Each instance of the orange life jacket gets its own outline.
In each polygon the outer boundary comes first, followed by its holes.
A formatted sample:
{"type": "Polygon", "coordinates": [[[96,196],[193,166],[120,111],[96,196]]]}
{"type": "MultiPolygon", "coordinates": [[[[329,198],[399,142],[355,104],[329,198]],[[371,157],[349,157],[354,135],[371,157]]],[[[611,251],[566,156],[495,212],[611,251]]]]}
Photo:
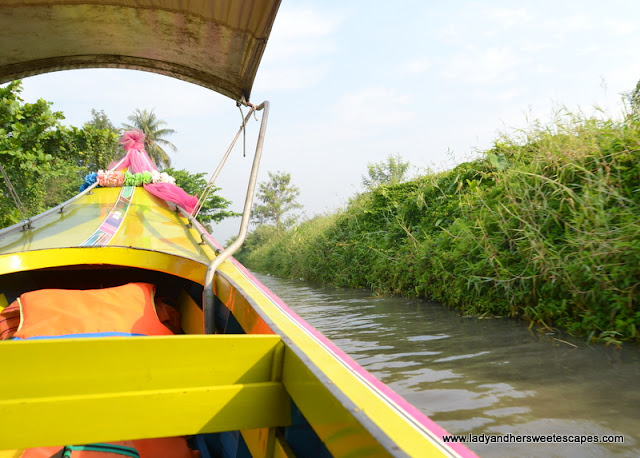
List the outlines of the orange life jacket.
{"type": "Polygon", "coordinates": [[[155,286],[145,283],[130,283],[119,287],[90,290],[74,290],[52,289],[38,290],[22,294],[17,300],[20,308],[20,324],[13,338],[23,339],[69,337],[129,336],[134,335],[169,335],[174,334],[159,321],[154,305],[155,286]]]}
{"type": "MultiPolygon", "coordinates": [[[[21,322],[12,337],[22,339],[68,337],[89,337],[127,335],[169,335],[174,334],[159,320],[154,303],[155,286],[145,283],[130,283],[122,286],[93,290],[73,290],[51,289],[34,291],[22,294],[16,302],[19,307],[19,314],[13,313],[6,318],[16,319],[18,315],[21,322]]],[[[22,458],[57,458],[61,457],[80,458],[135,457],[146,458],[199,458],[200,453],[189,448],[184,437],[163,438],[61,447],[42,447],[23,450],[22,458]]],[[[168,322],[179,322],[174,310],[162,312],[168,322]]]]}
{"type": "Polygon", "coordinates": [[[90,444],[82,446],[52,447],[43,447],[24,450],[20,458],[111,458],[121,458],[125,457],[136,458],[200,458],[200,452],[189,448],[184,437],[169,437],[167,438],[147,439],[106,443],[90,444]]]}
{"type": "Polygon", "coordinates": [[[106,458],[113,457],[121,458],[125,457],[134,458],[140,458],[140,454],[136,450],[132,441],[118,441],[120,442],[90,444],[83,446],[51,447],[44,447],[28,449],[23,452],[20,458],[106,458]]]}
{"type": "Polygon", "coordinates": [[[17,301],[13,301],[9,306],[0,311],[0,340],[7,340],[12,338],[20,323],[20,309],[17,301]]]}

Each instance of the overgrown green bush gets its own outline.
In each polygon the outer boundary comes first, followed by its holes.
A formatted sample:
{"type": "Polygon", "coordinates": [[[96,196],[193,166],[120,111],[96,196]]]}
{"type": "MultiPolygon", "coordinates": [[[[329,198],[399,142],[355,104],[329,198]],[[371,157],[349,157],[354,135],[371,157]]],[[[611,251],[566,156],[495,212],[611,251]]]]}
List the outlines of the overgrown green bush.
{"type": "Polygon", "coordinates": [[[443,302],[467,314],[521,317],[543,326],[564,328],[570,332],[612,342],[639,338],[640,232],[640,128],[631,120],[615,121],[565,114],[550,126],[536,125],[517,136],[502,136],[480,159],[462,164],[450,171],[428,175],[407,183],[378,187],[354,198],[346,208],[334,215],[317,217],[289,231],[280,231],[245,249],[243,260],[253,269],[288,277],[303,278],[334,285],[371,288],[374,292],[418,296],[443,302]]]}
{"type": "Polygon", "coordinates": [[[28,216],[33,216],[68,199],[77,193],[85,174],[104,167],[115,158],[113,145],[117,145],[117,134],[111,130],[87,123],[82,129],[62,125],[63,113],[51,110],[51,102],[40,99],[33,103],[27,103],[21,98],[22,86],[19,80],[0,87],[0,161],[27,215],[21,214],[12,197],[6,180],[0,175],[0,227],[9,226],[28,216]]]}

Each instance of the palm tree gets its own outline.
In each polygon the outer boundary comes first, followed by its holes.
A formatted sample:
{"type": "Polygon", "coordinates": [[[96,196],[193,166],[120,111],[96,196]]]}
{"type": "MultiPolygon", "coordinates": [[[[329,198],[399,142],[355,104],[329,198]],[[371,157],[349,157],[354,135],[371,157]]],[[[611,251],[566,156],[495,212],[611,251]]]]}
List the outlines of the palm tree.
{"type": "Polygon", "coordinates": [[[177,147],[163,137],[175,133],[175,130],[162,127],[168,125],[165,121],[158,119],[153,110],[149,111],[145,109],[144,110],[136,109],[135,113],[127,118],[133,124],[122,124],[126,129],[137,129],[141,131],[145,134],[145,149],[156,165],[162,168],[171,166],[171,160],[166,151],[160,145],[170,148],[173,152],[177,151],[177,147]]]}

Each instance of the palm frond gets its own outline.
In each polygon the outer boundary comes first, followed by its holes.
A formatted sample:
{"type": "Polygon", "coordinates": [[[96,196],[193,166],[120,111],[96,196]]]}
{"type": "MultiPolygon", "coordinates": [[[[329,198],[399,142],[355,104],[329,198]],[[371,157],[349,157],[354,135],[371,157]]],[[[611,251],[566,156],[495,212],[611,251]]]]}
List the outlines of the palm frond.
{"type": "Polygon", "coordinates": [[[141,131],[145,134],[145,148],[151,159],[160,167],[171,167],[171,159],[167,153],[160,145],[167,147],[174,152],[178,150],[176,146],[164,137],[176,133],[173,129],[162,127],[168,125],[165,121],[157,117],[153,110],[140,109],[136,109],[134,113],[127,118],[132,124],[123,124],[124,127],[130,129],[137,129],[141,131]]]}

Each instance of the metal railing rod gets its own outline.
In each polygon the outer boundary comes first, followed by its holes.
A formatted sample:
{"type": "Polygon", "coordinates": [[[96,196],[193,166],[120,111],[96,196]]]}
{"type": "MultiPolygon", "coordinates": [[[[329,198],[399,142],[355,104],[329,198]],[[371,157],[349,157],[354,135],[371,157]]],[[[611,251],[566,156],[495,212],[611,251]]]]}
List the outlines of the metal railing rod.
{"type": "MultiPolygon", "coordinates": [[[[0,230],[0,238],[10,234],[18,230],[23,231],[31,228],[32,223],[52,214],[57,212],[62,213],[65,207],[88,193],[100,183],[96,182],[63,203],[44,212],[35,216],[22,221],[6,228],[0,230]]],[[[108,169],[112,171],[116,170],[124,160],[125,156],[119,160],[117,164],[108,169]]]]}
{"type": "Polygon", "coordinates": [[[99,184],[96,182],[81,192],[65,202],[42,213],[8,227],[0,230],[0,238],[1,238],[17,231],[23,231],[31,228],[32,224],[54,213],[59,212],[61,213],[64,208],[88,193],[99,184]]]}
{"type": "Polygon", "coordinates": [[[221,251],[220,247],[213,242],[210,238],[208,233],[197,220],[197,219],[183,208],[178,205],[176,207],[179,212],[184,217],[188,220],[190,225],[193,226],[201,237],[202,240],[217,254],[221,251]]]}

